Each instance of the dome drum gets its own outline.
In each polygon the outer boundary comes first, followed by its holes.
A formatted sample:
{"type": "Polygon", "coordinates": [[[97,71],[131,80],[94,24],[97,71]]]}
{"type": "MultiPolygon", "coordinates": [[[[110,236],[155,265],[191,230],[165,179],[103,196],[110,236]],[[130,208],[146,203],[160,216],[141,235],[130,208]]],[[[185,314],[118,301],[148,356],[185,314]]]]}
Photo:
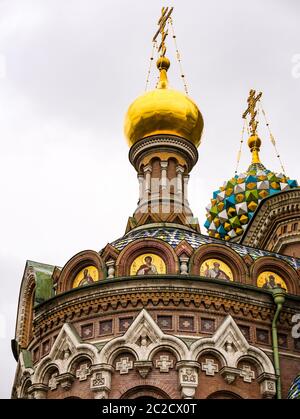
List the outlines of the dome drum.
{"type": "Polygon", "coordinates": [[[141,162],[145,157],[153,152],[157,154],[158,150],[181,155],[185,161],[187,165],[188,172],[190,172],[194,166],[197,162],[198,158],[198,152],[196,147],[189,141],[183,138],[173,135],[155,135],[144,138],[140,140],[132,146],[129,152],[129,159],[131,163],[135,168],[138,172],[141,162]]]}

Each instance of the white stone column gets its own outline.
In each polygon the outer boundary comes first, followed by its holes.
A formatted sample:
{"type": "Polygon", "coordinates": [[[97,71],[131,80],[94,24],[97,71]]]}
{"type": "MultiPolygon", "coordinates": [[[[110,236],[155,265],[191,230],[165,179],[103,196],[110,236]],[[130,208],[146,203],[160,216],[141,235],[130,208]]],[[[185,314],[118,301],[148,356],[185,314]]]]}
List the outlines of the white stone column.
{"type": "Polygon", "coordinates": [[[177,180],[177,195],[180,197],[182,197],[183,189],[183,176],[182,176],[184,172],[184,168],[180,165],[179,164],[176,168],[177,180]]]}
{"type": "Polygon", "coordinates": [[[198,386],[198,370],[200,367],[200,363],[193,361],[181,361],[177,363],[176,367],[179,373],[179,382],[180,384],[182,397],[185,399],[193,399],[195,396],[196,389],[198,386]]]}
{"type": "Polygon", "coordinates": [[[179,257],[180,263],[180,274],[184,275],[188,275],[188,264],[189,258],[185,255],[184,254],[179,257]]]}
{"type": "Polygon", "coordinates": [[[90,387],[94,394],[94,399],[107,399],[109,395],[111,388],[111,375],[114,369],[111,365],[107,364],[100,364],[91,366],[91,373],[92,375],[90,381],[90,387]]]}
{"type": "Polygon", "coordinates": [[[168,190],[167,189],[167,183],[168,179],[167,178],[167,174],[168,162],[166,161],[162,161],[160,162],[161,168],[161,185],[162,191],[168,190]]]}
{"type": "Polygon", "coordinates": [[[262,397],[267,399],[271,399],[275,397],[276,393],[276,376],[272,374],[262,373],[258,378],[257,380],[260,384],[260,389],[262,397]]]}
{"type": "Polygon", "coordinates": [[[106,262],[108,277],[107,275],[107,279],[111,279],[114,278],[115,270],[115,261],[114,259],[110,259],[106,262]]]}
{"type": "Polygon", "coordinates": [[[184,203],[188,204],[188,191],[189,175],[187,174],[183,176],[183,182],[184,186],[183,193],[183,197],[184,203]]]}
{"type": "Polygon", "coordinates": [[[176,168],[176,184],[175,199],[174,212],[178,213],[182,213],[183,211],[182,205],[183,203],[183,179],[182,174],[183,176],[184,168],[180,165],[179,164],[176,168]]]}
{"type": "Polygon", "coordinates": [[[145,195],[148,194],[150,194],[151,190],[151,180],[152,166],[149,164],[144,167],[145,181],[145,186],[144,191],[145,189],[145,195]]]}
{"type": "Polygon", "coordinates": [[[166,161],[161,161],[161,193],[162,205],[161,210],[163,214],[167,214],[170,213],[170,183],[168,178],[167,175],[168,162],[166,161]]]}
{"type": "Polygon", "coordinates": [[[47,397],[48,386],[44,385],[46,384],[38,383],[40,384],[34,384],[28,389],[28,393],[35,399],[46,399],[47,397]]]}
{"type": "Polygon", "coordinates": [[[139,174],[138,176],[139,188],[139,203],[143,201],[144,197],[144,176],[143,174],[139,174]]]}

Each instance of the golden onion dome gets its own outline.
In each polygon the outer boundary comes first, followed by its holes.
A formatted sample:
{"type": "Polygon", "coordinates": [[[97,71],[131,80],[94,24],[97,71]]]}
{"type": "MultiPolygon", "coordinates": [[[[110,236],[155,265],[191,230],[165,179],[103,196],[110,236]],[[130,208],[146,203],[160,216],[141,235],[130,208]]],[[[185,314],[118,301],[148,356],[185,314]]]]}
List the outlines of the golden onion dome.
{"type": "Polygon", "coordinates": [[[125,117],[124,130],[129,146],[133,145],[138,141],[146,137],[158,134],[165,134],[176,135],[192,142],[195,146],[199,146],[203,129],[203,118],[196,104],[186,95],[178,91],[168,87],[167,73],[170,63],[167,57],[163,56],[157,60],[157,66],[160,72],[160,79],[156,89],[145,93],[137,98],[130,106],[125,117]]]}

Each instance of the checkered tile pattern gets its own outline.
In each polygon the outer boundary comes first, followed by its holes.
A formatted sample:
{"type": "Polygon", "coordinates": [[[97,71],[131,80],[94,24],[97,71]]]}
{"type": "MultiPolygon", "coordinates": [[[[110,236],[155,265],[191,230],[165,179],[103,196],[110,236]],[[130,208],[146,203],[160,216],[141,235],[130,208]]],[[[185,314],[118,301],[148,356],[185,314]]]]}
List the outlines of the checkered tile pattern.
{"type": "Polygon", "coordinates": [[[289,391],[288,395],[288,399],[300,399],[300,375],[298,375],[294,381],[289,391]]]}
{"type": "Polygon", "coordinates": [[[295,258],[257,249],[222,240],[207,236],[201,234],[175,228],[161,227],[163,228],[146,228],[141,230],[130,232],[123,237],[111,243],[111,245],[120,251],[124,249],[129,244],[139,239],[148,238],[158,239],[168,243],[174,248],[182,241],[185,240],[195,249],[196,249],[205,244],[221,244],[230,248],[243,257],[249,254],[254,260],[264,256],[274,256],[287,262],[296,269],[300,267],[300,259],[295,258]]]}
{"type": "Polygon", "coordinates": [[[268,170],[260,163],[250,165],[246,173],[241,173],[223,184],[218,190],[213,193],[213,198],[207,208],[207,219],[204,225],[208,231],[208,234],[212,237],[230,240],[243,234],[257,207],[261,200],[267,197],[292,188],[298,187],[297,181],[290,179],[283,174],[276,174],[268,170]]]}

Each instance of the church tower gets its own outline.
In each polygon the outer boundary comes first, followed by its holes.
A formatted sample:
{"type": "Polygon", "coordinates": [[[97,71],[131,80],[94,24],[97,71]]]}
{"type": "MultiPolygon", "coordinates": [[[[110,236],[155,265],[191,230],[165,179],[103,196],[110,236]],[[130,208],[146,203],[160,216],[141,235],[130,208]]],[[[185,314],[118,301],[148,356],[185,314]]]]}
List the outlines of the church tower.
{"type": "Polygon", "coordinates": [[[189,206],[187,190],[190,173],[197,160],[203,125],[203,117],[195,102],[184,92],[171,89],[168,80],[167,35],[172,23],[173,8],[163,8],[153,40],[158,54],[157,63],[158,81],[154,89],[146,92],[130,105],[125,118],[125,134],[130,148],[129,159],[137,173],[140,190],[137,208],[129,219],[124,236],[107,244],[100,250],[84,250],[75,255],[61,267],[27,260],[21,283],[15,335],[12,341],[12,349],[17,365],[12,398],[55,399],[73,398],[106,399],[132,399],[149,397],[159,399],[282,398],[299,397],[300,341],[295,330],[295,317],[300,307],[300,258],[275,251],[274,237],[267,233],[274,224],[268,224],[268,217],[275,223],[289,223],[299,218],[299,187],[284,174],[278,175],[266,169],[259,160],[260,140],[256,131],[256,105],[259,97],[251,90],[245,117],[250,116],[251,135],[248,143],[253,159],[247,173],[236,175],[213,195],[206,224],[210,236],[201,234],[198,222],[189,206]],[[283,213],[279,208],[287,195],[294,200],[292,209],[283,213]]]}
{"type": "Polygon", "coordinates": [[[157,37],[161,35],[161,41],[158,47],[159,56],[156,63],[159,74],[156,88],[138,97],[130,106],[126,114],[124,131],[130,147],[129,158],[138,175],[140,195],[137,209],[129,220],[126,233],[136,227],[153,223],[179,224],[190,228],[196,231],[200,231],[198,221],[194,218],[188,203],[188,188],[189,174],[198,159],[197,147],[199,146],[203,129],[203,118],[197,106],[189,96],[179,91],[170,88],[167,75],[170,65],[170,61],[166,55],[166,38],[169,31],[165,29],[171,17],[172,8],[161,15],[159,22],[159,28],[152,41],[156,43],[157,37]]]}

